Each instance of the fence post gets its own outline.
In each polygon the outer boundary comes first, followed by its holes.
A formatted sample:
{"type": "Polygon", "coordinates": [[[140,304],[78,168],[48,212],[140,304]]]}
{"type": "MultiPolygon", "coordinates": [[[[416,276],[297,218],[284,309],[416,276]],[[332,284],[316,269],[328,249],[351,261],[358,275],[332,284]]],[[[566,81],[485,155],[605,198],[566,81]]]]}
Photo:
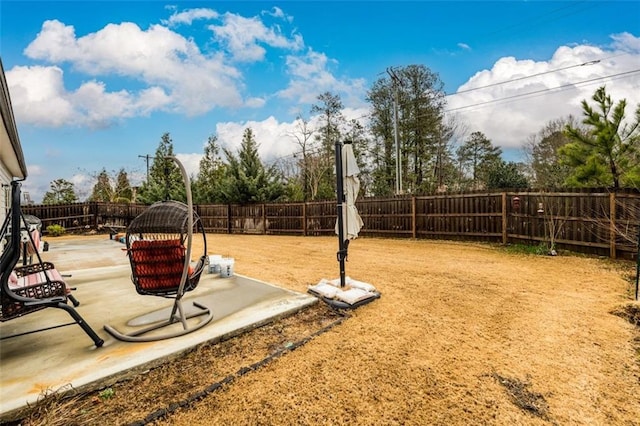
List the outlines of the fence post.
{"type": "Polygon", "coordinates": [[[502,242],[505,246],[507,244],[508,240],[507,227],[508,229],[507,222],[507,196],[506,192],[502,192],[501,197],[502,195],[502,207],[501,211],[502,215],[502,242]]]}
{"type": "Polygon", "coordinates": [[[262,205],[262,214],[263,230],[263,234],[266,235],[267,233],[266,213],[266,208],[264,202],[262,205]]]}
{"type": "Polygon", "coordinates": [[[303,235],[306,236],[308,235],[307,227],[306,208],[307,203],[305,201],[302,205],[302,219],[303,235]]]}
{"type": "Polygon", "coordinates": [[[98,211],[97,202],[91,202],[90,205],[90,210],[89,214],[93,216],[92,227],[97,230],[98,222],[98,211]]]}
{"type": "Polygon", "coordinates": [[[609,193],[610,211],[610,223],[609,227],[610,227],[609,231],[610,247],[610,259],[616,259],[616,199],[615,192],[609,193]]]}
{"type": "Polygon", "coordinates": [[[231,208],[231,204],[227,204],[227,233],[230,234],[232,233],[232,219],[231,208]]]}
{"type": "Polygon", "coordinates": [[[412,238],[415,239],[417,238],[417,234],[416,230],[417,226],[417,222],[416,217],[417,219],[416,212],[416,197],[412,196],[411,202],[412,214],[412,238]]]}

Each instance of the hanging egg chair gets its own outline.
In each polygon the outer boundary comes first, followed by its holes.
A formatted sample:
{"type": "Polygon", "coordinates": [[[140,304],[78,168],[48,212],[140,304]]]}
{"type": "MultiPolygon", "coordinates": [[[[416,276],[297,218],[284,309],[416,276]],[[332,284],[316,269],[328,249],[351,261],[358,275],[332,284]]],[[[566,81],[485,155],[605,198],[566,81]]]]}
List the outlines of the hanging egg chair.
{"type": "Polygon", "coordinates": [[[203,225],[193,209],[189,178],[182,164],[174,157],[167,157],[176,163],[180,169],[185,185],[187,197],[187,204],[171,200],[156,202],[133,220],[126,230],[126,247],[132,273],[131,278],[138,294],[164,297],[175,299],[169,318],[156,321],[150,326],[125,334],[108,325],[104,326],[105,330],[118,339],[126,341],[154,341],[183,335],[199,329],[212,320],[212,311],[198,302],[193,302],[194,310],[186,314],[182,301],[184,294],[196,288],[207,263],[207,253],[206,236],[203,225]],[[200,239],[204,252],[192,263],[192,249],[194,238],[200,239]],[[182,324],[182,328],[165,334],[147,334],[153,331],[178,323],[182,324]],[[195,317],[203,317],[195,324],[188,320],[195,317]]]}

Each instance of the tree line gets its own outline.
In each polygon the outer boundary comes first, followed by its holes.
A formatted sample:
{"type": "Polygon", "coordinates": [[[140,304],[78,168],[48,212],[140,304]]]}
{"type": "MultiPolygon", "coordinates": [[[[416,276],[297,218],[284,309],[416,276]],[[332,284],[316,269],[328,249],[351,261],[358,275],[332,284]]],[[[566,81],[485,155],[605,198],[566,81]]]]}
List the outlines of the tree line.
{"type": "MultiPolygon", "coordinates": [[[[426,194],[509,188],[530,188],[605,187],[611,188],[640,187],[640,104],[630,120],[625,120],[626,100],[613,101],[604,86],[597,89],[590,100],[582,100],[582,121],[570,116],[550,120],[537,134],[529,136],[524,146],[525,160],[516,164],[502,159],[502,150],[480,131],[471,131],[458,119],[447,116],[444,86],[438,75],[421,64],[397,69],[374,82],[366,95],[371,109],[365,126],[362,119],[346,119],[340,96],[329,92],[318,95],[307,116],[299,115],[295,121],[295,130],[288,134],[297,147],[297,154],[267,166],[258,155],[258,137],[251,128],[245,128],[239,149],[235,152],[220,146],[216,135],[211,135],[206,143],[197,175],[192,177],[192,190],[195,203],[248,203],[283,201],[314,201],[335,198],[335,175],[334,154],[336,141],[351,140],[360,169],[361,193],[368,196],[389,196],[400,193],[426,194]]],[[[104,169],[97,175],[89,201],[152,203],[164,199],[185,200],[185,192],[177,165],[166,158],[174,154],[173,140],[168,132],[161,137],[145,182],[139,187],[133,189],[123,168],[113,176],[104,169]]],[[[43,204],[68,203],[78,201],[73,184],[63,179],[56,179],[44,197],[43,204]]]]}

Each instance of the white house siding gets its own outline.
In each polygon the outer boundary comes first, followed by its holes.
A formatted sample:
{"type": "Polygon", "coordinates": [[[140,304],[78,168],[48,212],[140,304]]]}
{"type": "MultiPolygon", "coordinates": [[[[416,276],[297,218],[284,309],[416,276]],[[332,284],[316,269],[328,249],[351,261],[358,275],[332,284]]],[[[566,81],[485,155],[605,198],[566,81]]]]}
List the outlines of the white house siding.
{"type": "MultiPolygon", "coordinates": [[[[7,216],[10,205],[11,197],[10,193],[11,191],[10,184],[11,180],[11,176],[4,164],[0,164],[0,180],[1,184],[0,191],[0,224],[3,224],[7,216]]],[[[4,249],[5,240],[3,238],[0,242],[0,250],[4,249]]]]}
{"type": "Polygon", "coordinates": [[[7,213],[10,207],[10,188],[11,176],[4,164],[0,164],[0,180],[1,184],[0,197],[0,223],[4,223],[7,213]]]}

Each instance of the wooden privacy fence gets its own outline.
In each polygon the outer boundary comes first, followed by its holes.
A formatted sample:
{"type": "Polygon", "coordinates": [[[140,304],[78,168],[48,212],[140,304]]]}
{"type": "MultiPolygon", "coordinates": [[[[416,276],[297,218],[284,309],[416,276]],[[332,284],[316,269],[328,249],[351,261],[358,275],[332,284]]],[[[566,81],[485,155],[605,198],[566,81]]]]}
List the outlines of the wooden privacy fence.
{"type": "MultiPolygon", "coordinates": [[[[640,193],[615,193],[602,191],[595,192],[508,192],[410,196],[387,198],[365,198],[358,200],[356,204],[364,223],[360,236],[404,238],[464,240],[535,245],[554,241],[556,248],[617,258],[633,258],[637,252],[638,233],[640,229],[640,193]]],[[[210,233],[292,235],[317,236],[334,234],[337,210],[335,201],[300,203],[279,203],[244,205],[196,205],[195,209],[202,220],[205,230],[210,233]]],[[[34,215],[42,220],[45,233],[47,225],[58,224],[69,230],[98,229],[107,226],[123,228],[147,207],[143,205],[133,204],[90,203],[65,205],[48,205],[24,206],[24,213],[34,215]]]]}

